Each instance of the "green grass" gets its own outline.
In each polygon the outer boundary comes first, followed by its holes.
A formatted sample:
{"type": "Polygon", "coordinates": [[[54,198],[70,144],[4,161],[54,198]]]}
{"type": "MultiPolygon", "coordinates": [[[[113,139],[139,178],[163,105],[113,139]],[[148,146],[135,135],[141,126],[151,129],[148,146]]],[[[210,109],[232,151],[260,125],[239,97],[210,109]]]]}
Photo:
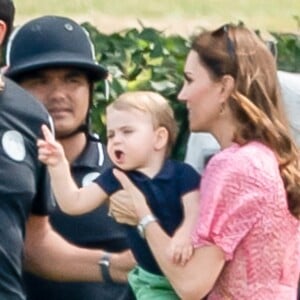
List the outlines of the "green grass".
{"type": "Polygon", "coordinates": [[[300,0],[189,0],[82,0],[49,0],[45,1],[29,0],[15,0],[17,10],[16,23],[20,23],[27,19],[45,14],[56,14],[74,17],[80,16],[80,20],[90,21],[92,16],[92,20],[100,25],[104,15],[106,21],[109,16],[114,18],[118,18],[120,23],[122,23],[122,18],[142,19],[150,19],[160,23],[167,19],[170,22],[180,22],[179,26],[185,23],[193,20],[196,25],[199,19],[199,25],[206,24],[218,25],[225,22],[242,20],[251,27],[265,30],[283,32],[299,32],[299,18],[296,22],[294,16],[300,16],[300,0]]]}

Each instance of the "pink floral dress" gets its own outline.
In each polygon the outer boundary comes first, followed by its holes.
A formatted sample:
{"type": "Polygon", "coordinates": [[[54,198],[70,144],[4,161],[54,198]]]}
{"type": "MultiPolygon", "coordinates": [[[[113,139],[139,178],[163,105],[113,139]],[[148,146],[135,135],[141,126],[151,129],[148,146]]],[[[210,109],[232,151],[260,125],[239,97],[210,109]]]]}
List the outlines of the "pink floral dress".
{"type": "Polygon", "coordinates": [[[300,265],[300,223],[288,211],[286,195],[275,155],[269,148],[258,142],[252,142],[242,146],[235,144],[219,153],[212,158],[207,167],[201,182],[200,216],[193,237],[194,247],[213,244],[221,248],[224,253],[226,261],[224,268],[208,298],[210,300],[230,299],[247,300],[292,300],[296,299],[300,265]]]}

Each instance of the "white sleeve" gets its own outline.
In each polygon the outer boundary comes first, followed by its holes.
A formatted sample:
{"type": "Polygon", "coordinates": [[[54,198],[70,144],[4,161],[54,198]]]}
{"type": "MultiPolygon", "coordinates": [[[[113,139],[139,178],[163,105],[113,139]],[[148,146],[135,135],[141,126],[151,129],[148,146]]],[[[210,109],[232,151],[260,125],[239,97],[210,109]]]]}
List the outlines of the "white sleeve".
{"type": "Polygon", "coordinates": [[[280,85],[285,109],[289,123],[291,131],[296,142],[299,147],[300,145],[300,116],[299,118],[300,112],[300,73],[294,73],[282,71],[277,72],[280,85]]]}
{"type": "Polygon", "coordinates": [[[207,133],[202,133],[191,133],[188,140],[186,153],[185,158],[185,162],[189,164],[195,168],[200,174],[202,174],[205,166],[209,158],[219,150],[220,146],[216,140],[211,134],[207,133]]]}

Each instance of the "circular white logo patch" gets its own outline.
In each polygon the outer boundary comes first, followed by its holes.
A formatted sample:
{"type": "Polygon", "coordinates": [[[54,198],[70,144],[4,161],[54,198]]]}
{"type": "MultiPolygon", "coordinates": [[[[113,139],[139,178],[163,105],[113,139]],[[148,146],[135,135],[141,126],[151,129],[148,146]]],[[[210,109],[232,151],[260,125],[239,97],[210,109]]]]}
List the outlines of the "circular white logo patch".
{"type": "Polygon", "coordinates": [[[82,185],[83,187],[89,185],[93,180],[97,178],[100,174],[99,172],[92,172],[87,174],[83,177],[82,181],[82,185]]]}
{"type": "Polygon", "coordinates": [[[16,161],[20,161],[24,160],[26,154],[25,145],[23,137],[19,132],[14,130],[10,130],[10,131],[5,132],[2,138],[2,146],[6,154],[12,159],[16,161]]]}

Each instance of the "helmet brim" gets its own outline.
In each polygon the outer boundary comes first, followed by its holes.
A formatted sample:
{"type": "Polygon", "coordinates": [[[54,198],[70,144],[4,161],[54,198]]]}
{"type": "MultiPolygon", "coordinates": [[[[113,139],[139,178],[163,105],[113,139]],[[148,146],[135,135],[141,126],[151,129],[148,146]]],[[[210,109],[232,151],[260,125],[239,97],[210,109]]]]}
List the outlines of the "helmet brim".
{"type": "Polygon", "coordinates": [[[108,71],[104,67],[100,65],[96,62],[93,62],[89,59],[84,59],[81,55],[71,54],[67,52],[56,52],[52,55],[48,53],[45,55],[34,56],[31,60],[27,60],[23,62],[19,62],[14,68],[9,66],[6,70],[5,75],[10,78],[15,79],[25,75],[31,72],[46,68],[65,67],[77,68],[86,72],[91,80],[96,81],[106,79],[108,75],[108,71]]]}

